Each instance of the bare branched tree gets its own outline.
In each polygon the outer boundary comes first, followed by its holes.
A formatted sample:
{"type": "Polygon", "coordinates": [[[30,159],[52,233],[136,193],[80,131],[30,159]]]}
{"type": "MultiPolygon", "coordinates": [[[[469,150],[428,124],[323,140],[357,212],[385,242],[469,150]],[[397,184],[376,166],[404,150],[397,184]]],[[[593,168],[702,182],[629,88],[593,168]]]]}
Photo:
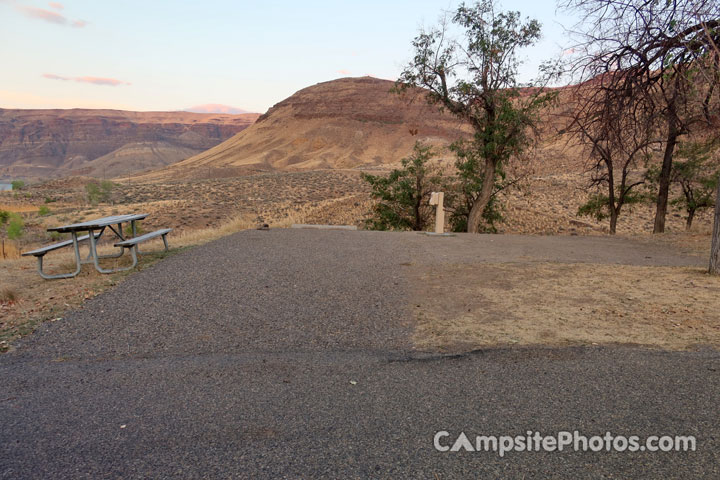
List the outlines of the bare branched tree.
{"type": "Polygon", "coordinates": [[[633,97],[626,91],[620,91],[607,87],[618,80],[606,75],[572,88],[568,111],[564,114],[568,120],[564,132],[571,135],[571,141],[575,141],[585,148],[591,178],[590,187],[597,190],[579,210],[578,214],[594,216],[597,220],[610,219],[610,234],[615,234],[619,215],[624,206],[640,202],[644,197],[636,188],[644,183],[644,178],[636,174],[636,170],[648,157],[655,142],[652,133],[652,111],[635,102],[633,97]],[[635,173],[635,178],[630,177],[635,173]]]}
{"type": "MultiPolygon", "coordinates": [[[[679,137],[687,132],[694,123],[708,120],[710,115],[710,102],[717,89],[714,83],[698,81],[698,67],[713,60],[712,41],[717,42],[720,23],[720,3],[715,0],[561,0],[561,6],[576,13],[583,20],[571,32],[578,42],[570,49],[575,55],[572,71],[575,81],[585,81],[599,77],[605,78],[604,87],[632,98],[640,110],[654,114],[644,117],[653,121],[652,128],[662,143],[663,160],[659,178],[654,233],[664,232],[671,176],[672,158],[679,137]]],[[[640,130],[645,135],[647,127],[640,130]]]]}

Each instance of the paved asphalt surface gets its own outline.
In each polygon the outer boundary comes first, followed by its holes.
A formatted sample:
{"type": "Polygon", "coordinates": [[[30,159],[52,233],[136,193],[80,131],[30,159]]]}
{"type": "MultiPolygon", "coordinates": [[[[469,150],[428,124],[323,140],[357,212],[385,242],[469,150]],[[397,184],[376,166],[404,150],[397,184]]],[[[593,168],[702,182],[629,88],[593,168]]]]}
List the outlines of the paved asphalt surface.
{"type": "Polygon", "coordinates": [[[47,324],[0,358],[0,478],[430,478],[720,478],[720,354],[712,349],[680,353],[625,347],[600,347],[492,349],[448,356],[414,351],[409,341],[413,323],[404,299],[409,286],[399,265],[408,262],[454,262],[470,256],[476,261],[553,261],[701,265],[703,260],[619,239],[570,237],[466,236],[439,238],[414,234],[297,230],[246,231],[171,257],[135,275],[61,320],[47,324]],[[547,434],[577,430],[586,435],[696,435],[696,452],[643,453],[509,452],[502,458],[491,452],[437,452],[432,444],[435,432],[449,431],[448,444],[458,435],[522,435],[529,430],[547,434]]]}

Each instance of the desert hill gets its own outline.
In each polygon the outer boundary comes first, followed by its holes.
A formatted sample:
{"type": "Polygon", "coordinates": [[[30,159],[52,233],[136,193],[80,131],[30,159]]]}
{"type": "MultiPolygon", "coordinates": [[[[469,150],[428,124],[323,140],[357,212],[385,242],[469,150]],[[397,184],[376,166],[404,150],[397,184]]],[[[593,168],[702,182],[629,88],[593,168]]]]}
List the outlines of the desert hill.
{"type": "Polygon", "coordinates": [[[216,145],[252,124],[258,118],[257,114],[230,115],[226,114],[205,114],[186,112],[139,112],[112,110],[73,109],[41,110],[0,109],[0,178],[44,178],[71,175],[106,177],[125,175],[170,164],[189,157],[216,145]]]}
{"type": "Polygon", "coordinates": [[[440,112],[436,107],[427,105],[420,91],[413,92],[404,98],[391,92],[394,82],[368,77],[357,78],[344,78],[318,84],[301,90],[272,107],[252,126],[213,148],[163,169],[143,174],[139,178],[146,180],[208,178],[277,170],[294,171],[364,167],[394,164],[410,152],[415,140],[429,141],[434,144],[446,145],[471,131],[449,114],[440,112]],[[408,104],[409,95],[416,98],[408,104]],[[415,136],[410,134],[411,129],[418,132],[415,136]]]}

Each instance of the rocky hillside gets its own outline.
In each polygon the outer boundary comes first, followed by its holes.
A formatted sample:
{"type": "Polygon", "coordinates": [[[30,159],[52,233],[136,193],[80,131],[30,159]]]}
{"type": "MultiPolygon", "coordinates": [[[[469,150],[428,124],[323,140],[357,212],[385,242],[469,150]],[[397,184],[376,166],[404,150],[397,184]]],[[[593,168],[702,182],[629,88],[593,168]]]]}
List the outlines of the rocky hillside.
{"type": "Polygon", "coordinates": [[[226,114],[204,114],[185,112],[133,112],[129,111],[76,109],[66,110],[22,110],[0,109],[0,178],[43,178],[76,175],[113,177],[165,166],[194,155],[220,143],[251,125],[258,118],[257,114],[230,115],[226,114]]]}
{"type": "Polygon", "coordinates": [[[468,133],[468,129],[449,114],[441,113],[436,107],[428,106],[421,91],[412,92],[404,98],[391,92],[394,82],[368,77],[356,78],[345,78],[322,83],[303,89],[274,106],[253,125],[212,149],[162,169],[141,176],[145,179],[176,179],[209,178],[277,170],[291,171],[381,166],[396,163],[411,151],[413,143],[418,139],[441,145],[445,145],[468,133]]]}

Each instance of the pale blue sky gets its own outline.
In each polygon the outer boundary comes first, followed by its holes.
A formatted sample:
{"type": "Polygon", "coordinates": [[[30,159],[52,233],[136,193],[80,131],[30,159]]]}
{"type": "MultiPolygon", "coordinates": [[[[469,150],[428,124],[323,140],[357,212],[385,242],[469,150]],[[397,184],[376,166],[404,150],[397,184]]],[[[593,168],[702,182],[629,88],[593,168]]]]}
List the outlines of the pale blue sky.
{"type": "MultiPolygon", "coordinates": [[[[61,0],[54,2],[35,0],[0,0],[0,108],[114,108],[136,110],[179,110],[202,104],[224,104],[260,113],[303,87],[340,77],[369,75],[394,80],[411,54],[410,42],[421,26],[433,26],[444,11],[456,7],[459,1],[401,0],[324,1],[168,0],[61,0]]],[[[543,22],[543,43],[527,53],[528,63],[523,70],[523,81],[531,78],[538,63],[558,52],[565,41],[560,23],[568,24],[567,18],[556,17],[554,0],[504,0],[502,8],[516,10],[543,22]]]]}

